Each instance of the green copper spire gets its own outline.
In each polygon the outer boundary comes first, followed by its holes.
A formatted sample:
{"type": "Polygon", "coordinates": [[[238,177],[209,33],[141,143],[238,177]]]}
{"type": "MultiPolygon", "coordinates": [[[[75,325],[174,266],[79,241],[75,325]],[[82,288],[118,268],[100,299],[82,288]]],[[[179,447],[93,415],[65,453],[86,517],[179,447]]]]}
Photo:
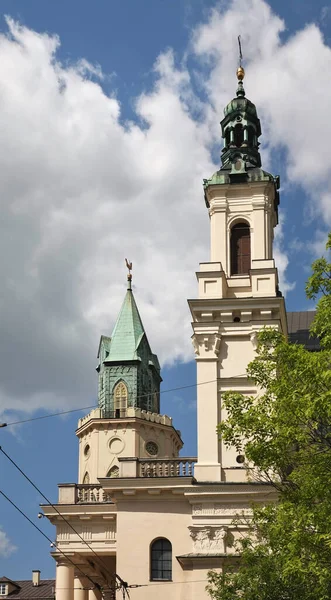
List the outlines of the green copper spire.
{"type": "Polygon", "coordinates": [[[238,85],[236,94],[236,98],[230,101],[224,110],[224,118],[221,122],[222,133],[225,143],[221,156],[222,168],[230,168],[234,165],[237,165],[232,170],[232,175],[242,175],[246,173],[248,168],[261,168],[261,159],[259,151],[259,144],[258,139],[261,134],[261,128],[255,105],[251,101],[246,98],[243,84],[243,80],[245,73],[241,65],[237,70],[238,85]]]}
{"type": "Polygon", "coordinates": [[[118,317],[111,336],[101,336],[98,354],[99,362],[97,369],[99,373],[99,407],[103,410],[105,417],[125,417],[127,407],[136,407],[149,411],[159,413],[159,389],[161,380],[159,363],[156,355],[152,353],[140,315],[136,304],[132,289],[132,264],[125,260],[129,270],[127,291],[118,317]],[[116,405],[120,402],[120,408],[116,405]]]}
{"type": "Polygon", "coordinates": [[[208,192],[209,186],[218,185],[237,184],[260,181],[269,181],[275,184],[275,207],[276,213],[279,202],[279,177],[275,177],[261,168],[261,158],[259,150],[259,138],[261,134],[261,126],[255,105],[246,97],[243,82],[245,71],[241,64],[241,46],[239,37],[240,61],[237,71],[238,84],[235,98],[228,103],[224,110],[224,117],[221,122],[222,136],[224,140],[224,147],[221,154],[221,164],[219,170],[214,173],[211,178],[202,180],[205,192],[205,202],[209,208],[208,192]]]}
{"type": "Polygon", "coordinates": [[[109,351],[108,360],[124,361],[137,359],[137,349],[140,341],[145,332],[139,313],[131,287],[131,280],[129,280],[129,286],[117,320],[112,333],[109,351]]]}

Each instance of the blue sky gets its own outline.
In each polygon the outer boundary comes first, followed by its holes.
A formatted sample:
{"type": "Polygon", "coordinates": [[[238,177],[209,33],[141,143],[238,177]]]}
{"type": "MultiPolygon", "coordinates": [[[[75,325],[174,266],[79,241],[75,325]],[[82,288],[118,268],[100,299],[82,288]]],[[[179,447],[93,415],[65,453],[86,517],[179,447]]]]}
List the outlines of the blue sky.
{"type": "MultiPolygon", "coordinates": [[[[209,229],[200,180],[215,171],[222,142],[218,125],[223,107],[235,92],[236,36],[242,34],[246,71],[246,95],[256,104],[262,121],[264,166],[281,177],[281,225],[276,242],[277,259],[288,310],[310,309],[303,292],[311,261],[321,252],[331,220],[328,104],[331,90],[327,77],[331,61],[331,12],[324,2],[239,0],[233,3],[196,0],[97,1],[92,5],[86,1],[2,0],[0,23],[0,145],[0,192],[3,220],[0,272],[2,284],[0,337],[1,341],[0,404],[3,420],[12,421],[92,404],[96,401],[95,359],[100,333],[109,334],[125,293],[124,256],[134,261],[134,293],[152,346],[163,362],[163,390],[195,385],[195,371],[190,344],[190,318],[185,299],[197,295],[194,271],[208,258],[209,229]],[[59,95],[56,82],[61,79],[66,94],[59,95]]],[[[1,445],[51,499],[57,500],[57,483],[77,481],[77,446],[74,432],[80,412],[67,417],[47,419],[0,431],[1,445]]],[[[43,578],[54,576],[54,565],[47,542],[1,498],[0,573],[16,580],[30,577],[31,569],[41,569],[43,578]]],[[[183,435],[186,455],[196,455],[195,387],[163,394],[162,411],[172,416],[183,435]]],[[[35,520],[41,498],[0,455],[3,490],[35,520]]],[[[36,521],[52,537],[52,526],[36,521]]]]}

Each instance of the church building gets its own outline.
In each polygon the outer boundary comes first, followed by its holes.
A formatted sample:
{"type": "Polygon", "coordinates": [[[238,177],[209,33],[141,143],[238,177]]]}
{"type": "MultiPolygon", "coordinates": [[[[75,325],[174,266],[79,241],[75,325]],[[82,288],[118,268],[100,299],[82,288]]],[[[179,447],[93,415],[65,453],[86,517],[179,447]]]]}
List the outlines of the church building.
{"type": "Polygon", "coordinates": [[[97,600],[114,597],[115,589],[127,582],[132,600],[187,600],[200,600],[209,596],[205,590],[208,571],[239,560],[234,543],[237,536],[245,533],[232,525],[237,513],[249,515],[252,502],[264,503],[274,498],[274,490],[266,484],[250,480],[243,455],[237,455],[234,448],[226,448],[216,433],[217,424],[223,419],[222,396],[227,389],[250,395],[258,392],[246,375],[247,364],[254,358],[258,332],[267,325],[305,343],[309,325],[307,313],[286,314],[284,299],[279,289],[277,272],[273,256],[274,229],[278,223],[279,178],[263,170],[259,151],[260,123],[255,105],[246,98],[243,84],[244,70],[240,66],[237,71],[238,85],[236,95],[225,108],[221,125],[224,142],[220,169],[203,182],[204,197],[210,221],[210,261],[199,264],[197,297],[189,300],[193,332],[192,339],[197,368],[197,457],[185,457],[181,436],[170,416],[163,415],[160,405],[161,372],[157,357],[152,350],[138,310],[129,273],[127,291],[113,331],[101,336],[98,353],[98,407],[79,420],[76,432],[79,444],[78,483],[60,484],[57,505],[43,505],[43,512],[56,527],[56,543],[53,555],[56,562],[56,600],[97,600]]]}

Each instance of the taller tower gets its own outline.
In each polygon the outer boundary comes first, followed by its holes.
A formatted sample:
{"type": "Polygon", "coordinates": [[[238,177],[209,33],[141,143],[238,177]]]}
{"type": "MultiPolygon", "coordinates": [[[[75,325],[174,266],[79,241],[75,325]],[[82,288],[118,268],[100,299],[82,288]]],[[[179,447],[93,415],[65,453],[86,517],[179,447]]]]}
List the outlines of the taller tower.
{"type": "Polygon", "coordinates": [[[265,326],[271,326],[286,331],[286,321],[284,301],[278,287],[278,278],[273,256],[273,231],[278,221],[279,179],[262,169],[258,140],[261,134],[261,128],[255,105],[246,98],[243,85],[244,71],[241,66],[237,71],[238,86],[235,98],[226,106],[221,124],[224,146],[221,156],[221,167],[211,178],[204,180],[204,196],[210,219],[211,241],[210,262],[200,264],[200,270],[197,274],[199,290],[199,299],[189,301],[193,322],[193,342],[197,362],[198,404],[198,462],[195,468],[195,477],[201,481],[242,481],[245,477],[245,470],[241,464],[242,458],[237,456],[234,450],[226,449],[216,434],[216,426],[224,416],[222,408],[222,393],[230,389],[249,394],[257,392],[245,375],[247,364],[253,359],[256,346],[256,333],[265,326]]]}

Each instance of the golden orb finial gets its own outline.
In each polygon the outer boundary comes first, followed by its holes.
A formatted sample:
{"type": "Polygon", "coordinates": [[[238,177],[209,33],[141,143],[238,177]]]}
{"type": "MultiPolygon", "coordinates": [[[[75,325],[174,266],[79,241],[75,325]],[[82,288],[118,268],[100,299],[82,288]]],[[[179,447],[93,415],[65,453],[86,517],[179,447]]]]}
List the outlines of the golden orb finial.
{"type": "Polygon", "coordinates": [[[243,67],[240,65],[237,69],[236,73],[237,75],[238,80],[241,81],[243,80],[245,75],[245,71],[243,67]]]}

